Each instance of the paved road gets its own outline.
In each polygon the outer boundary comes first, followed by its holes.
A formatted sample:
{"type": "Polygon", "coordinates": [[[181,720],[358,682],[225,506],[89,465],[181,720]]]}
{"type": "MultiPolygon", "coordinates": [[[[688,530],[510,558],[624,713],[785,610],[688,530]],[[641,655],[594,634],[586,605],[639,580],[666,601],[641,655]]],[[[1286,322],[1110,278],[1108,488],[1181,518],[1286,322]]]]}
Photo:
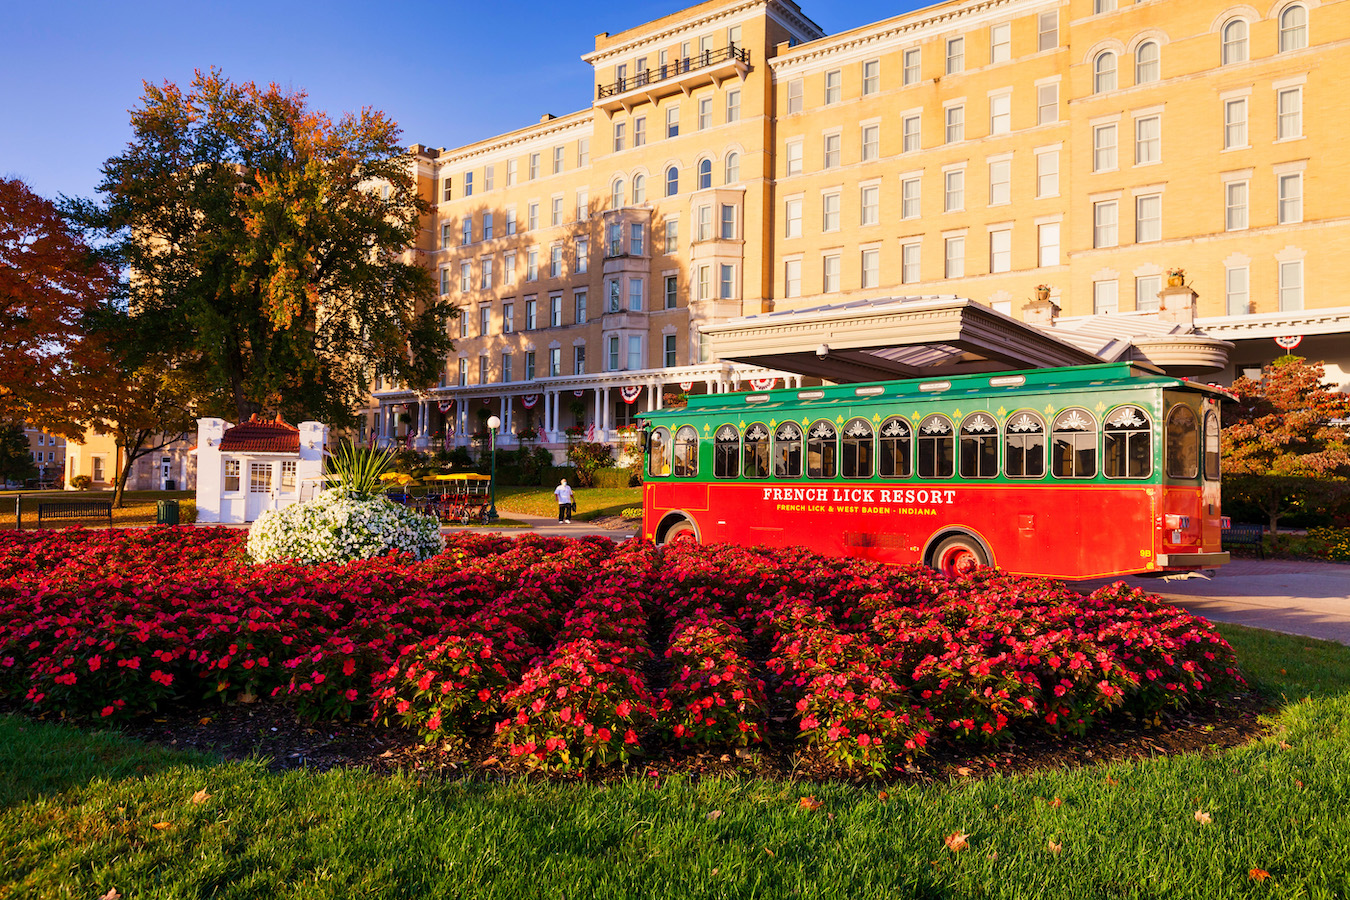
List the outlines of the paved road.
{"type": "Polygon", "coordinates": [[[1218,570],[1211,580],[1193,579],[1169,581],[1153,578],[1100,579],[1069,583],[1076,589],[1086,592],[1118,580],[1160,596],[1210,620],[1314,637],[1350,644],[1350,564],[1299,561],[1236,559],[1218,570]]]}

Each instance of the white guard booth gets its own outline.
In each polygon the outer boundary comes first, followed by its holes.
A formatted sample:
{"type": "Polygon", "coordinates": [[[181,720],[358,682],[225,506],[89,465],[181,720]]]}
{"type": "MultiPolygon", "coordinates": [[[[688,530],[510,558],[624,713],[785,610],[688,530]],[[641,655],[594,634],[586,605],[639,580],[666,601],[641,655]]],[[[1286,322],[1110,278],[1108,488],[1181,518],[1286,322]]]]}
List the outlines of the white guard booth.
{"type": "Polygon", "coordinates": [[[232,427],[221,418],[198,419],[197,521],[204,523],[243,523],[255,521],[263,511],[287,506],[300,500],[302,483],[312,484],[322,477],[328,427],[318,422],[303,422],[297,427],[284,422],[279,415],[273,420],[261,419],[255,415],[248,421],[232,427]]]}

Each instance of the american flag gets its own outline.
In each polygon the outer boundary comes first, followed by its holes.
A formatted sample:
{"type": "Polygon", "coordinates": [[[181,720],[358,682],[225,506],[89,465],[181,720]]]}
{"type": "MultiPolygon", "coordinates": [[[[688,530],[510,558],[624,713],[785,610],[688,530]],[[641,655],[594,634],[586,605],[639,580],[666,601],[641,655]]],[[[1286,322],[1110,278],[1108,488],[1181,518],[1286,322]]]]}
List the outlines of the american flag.
{"type": "Polygon", "coordinates": [[[595,422],[592,422],[588,424],[586,431],[586,438],[588,442],[592,442],[595,440],[596,432],[595,422]]]}

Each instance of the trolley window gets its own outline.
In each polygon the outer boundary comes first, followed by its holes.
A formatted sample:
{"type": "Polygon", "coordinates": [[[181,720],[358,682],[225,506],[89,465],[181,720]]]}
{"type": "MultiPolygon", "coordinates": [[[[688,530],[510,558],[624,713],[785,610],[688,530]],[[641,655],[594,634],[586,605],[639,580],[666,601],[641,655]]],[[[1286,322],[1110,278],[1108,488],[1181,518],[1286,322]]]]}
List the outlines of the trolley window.
{"type": "Polygon", "coordinates": [[[862,418],[854,418],[844,425],[842,443],[842,475],[846,478],[868,478],[872,476],[874,467],[873,430],[871,422],[862,418]]]}
{"type": "Polygon", "coordinates": [[[1205,413],[1205,431],[1204,435],[1205,453],[1204,468],[1206,480],[1215,481],[1220,480],[1220,427],[1218,415],[1212,410],[1205,413]]]}
{"type": "Polygon", "coordinates": [[[1006,473],[1009,477],[1024,478],[1038,478],[1044,476],[1047,438],[1044,421],[1039,415],[1029,412],[1020,412],[1010,418],[1005,427],[1005,461],[1006,473]]]}
{"type": "Polygon", "coordinates": [[[737,428],[730,424],[724,424],[718,428],[715,434],[714,451],[714,475],[718,478],[736,478],[740,473],[740,460],[741,456],[740,439],[740,434],[737,428]]]}
{"type": "Polygon", "coordinates": [[[769,474],[769,432],[764,424],[756,422],[751,424],[745,431],[743,446],[743,456],[744,476],[748,478],[766,478],[769,474]]]}
{"type": "Polygon", "coordinates": [[[1097,430],[1095,418],[1086,409],[1073,408],[1063,411],[1055,418],[1052,428],[1052,475],[1061,478],[1090,478],[1096,475],[1097,430]]]}
{"type": "Polygon", "coordinates": [[[781,478],[800,478],[802,474],[803,440],[803,433],[795,422],[784,422],[777,430],[774,436],[774,476],[781,478]]]}
{"type": "Polygon", "coordinates": [[[837,458],[838,446],[836,429],[833,423],[822,419],[812,424],[807,436],[807,476],[811,478],[834,478],[837,473],[837,458]]]}
{"type": "Polygon", "coordinates": [[[1147,413],[1137,406],[1122,406],[1110,413],[1105,420],[1103,473],[1109,478],[1147,478],[1152,472],[1152,423],[1147,413]]]}
{"type": "Polygon", "coordinates": [[[679,428],[676,433],[674,445],[674,475],[682,477],[690,477],[698,475],[698,434],[695,428],[687,425],[679,428]]]}
{"type": "Polygon", "coordinates": [[[1187,406],[1178,404],[1168,414],[1166,433],[1167,463],[1167,475],[1172,478],[1189,479],[1197,478],[1199,471],[1199,423],[1195,412],[1187,406]]]}
{"type": "Polygon", "coordinates": [[[669,430],[660,426],[653,431],[650,439],[649,474],[657,477],[670,475],[670,444],[671,436],[669,430]]]}
{"type": "Polygon", "coordinates": [[[918,439],[918,475],[924,478],[946,478],[954,475],[955,435],[951,421],[942,415],[931,415],[920,424],[918,439]]]}
{"type": "Polygon", "coordinates": [[[960,475],[966,478],[995,478],[998,473],[998,429],[991,416],[982,413],[976,413],[967,417],[962,424],[960,438],[960,475]]]}
{"type": "Polygon", "coordinates": [[[904,418],[894,417],[883,422],[880,432],[879,463],[880,475],[884,477],[907,477],[911,475],[912,436],[911,427],[904,418]]]}

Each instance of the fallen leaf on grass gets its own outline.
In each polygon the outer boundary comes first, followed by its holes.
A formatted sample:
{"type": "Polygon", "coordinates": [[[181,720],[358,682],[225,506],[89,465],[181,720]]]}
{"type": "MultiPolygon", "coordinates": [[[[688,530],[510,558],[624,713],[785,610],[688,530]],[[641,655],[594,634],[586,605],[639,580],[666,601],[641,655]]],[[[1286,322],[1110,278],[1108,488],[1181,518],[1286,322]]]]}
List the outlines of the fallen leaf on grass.
{"type": "Polygon", "coordinates": [[[1118,780],[1108,776],[1105,778],[1105,782],[1107,785],[1114,786],[1119,784],[1118,780]]]}
{"type": "Polygon", "coordinates": [[[1196,821],[1201,824],[1210,824],[1212,820],[1211,814],[1202,810],[1197,810],[1194,815],[1196,821]]]}
{"type": "Polygon", "coordinates": [[[482,766],[494,766],[500,764],[500,759],[496,756],[491,756],[483,760],[482,766]]]}
{"type": "Polygon", "coordinates": [[[98,900],[120,900],[122,895],[115,889],[109,889],[107,893],[99,897],[98,900]]]}
{"type": "Polygon", "coordinates": [[[1047,843],[1047,849],[1051,854],[1058,855],[1062,852],[1063,847],[1062,843],[1058,843],[1050,839],[1047,843]]]}
{"type": "Polygon", "coordinates": [[[201,804],[206,802],[211,796],[204,788],[195,792],[192,796],[190,802],[194,804],[201,804]]]}
{"type": "Polygon", "coordinates": [[[159,822],[153,823],[152,827],[158,830],[165,830],[171,827],[171,823],[166,821],[159,822]]]}
{"type": "Polygon", "coordinates": [[[764,851],[768,856],[772,857],[776,857],[776,855],[770,848],[764,847],[764,851]]]}
{"type": "Polygon", "coordinates": [[[889,798],[889,793],[883,790],[878,792],[878,798],[880,802],[884,803],[888,802],[889,798]]]}
{"type": "Polygon", "coordinates": [[[948,850],[954,853],[968,849],[969,845],[968,839],[970,834],[959,831],[944,837],[943,841],[948,850]]]}
{"type": "Polygon", "coordinates": [[[956,768],[957,774],[963,777],[971,776],[972,770],[968,767],[964,766],[960,766],[956,768]]]}
{"type": "Polygon", "coordinates": [[[1267,871],[1259,868],[1253,868],[1249,870],[1249,875],[1250,879],[1260,882],[1269,879],[1271,876],[1267,871]]]}
{"type": "Polygon", "coordinates": [[[1058,797],[1054,797],[1049,803],[1050,808],[1060,808],[1062,805],[1062,799],[1058,797]]]}
{"type": "Polygon", "coordinates": [[[199,725],[205,726],[212,722],[212,717],[206,716],[199,719],[199,725]]]}
{"type": "Polygon", "coordinates": [[[800,797],[799,807],[808,811],[814,811],[820,808],[824,804],[813,796],[800,797]]]}
{"type": "Polygon", "coordinates": [[[706,817],[708,820],[712,820],[714,821],[718,819],[723,816],[723,810],[717,809],[708,813],[706,817]]]}

